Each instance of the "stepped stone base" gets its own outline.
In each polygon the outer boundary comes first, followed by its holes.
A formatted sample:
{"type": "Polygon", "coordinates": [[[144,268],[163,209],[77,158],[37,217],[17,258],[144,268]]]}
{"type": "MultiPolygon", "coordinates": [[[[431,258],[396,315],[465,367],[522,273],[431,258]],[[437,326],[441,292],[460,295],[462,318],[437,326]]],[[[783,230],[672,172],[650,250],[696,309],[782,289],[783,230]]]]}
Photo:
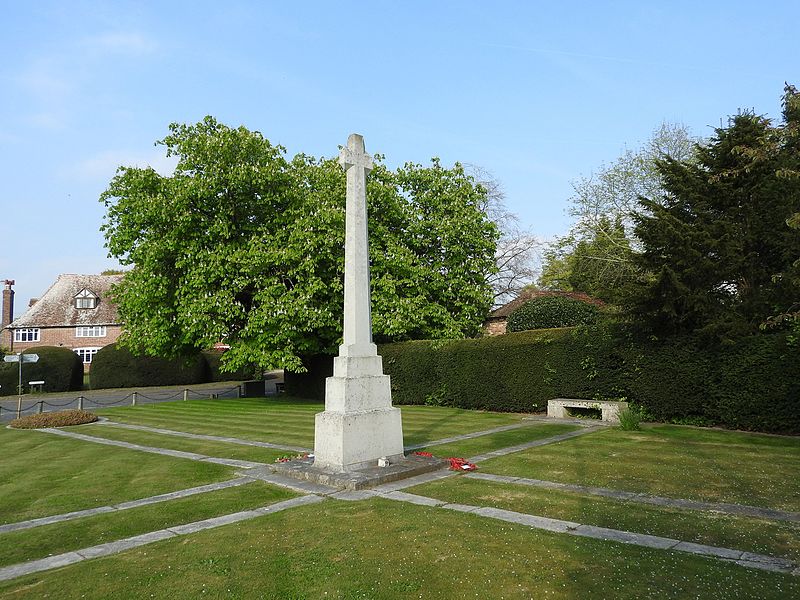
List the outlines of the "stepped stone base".
{"type": "Polygon", "coordinates": [[[345,472],[332,472],[328,470],[315,467],[313,458],[295,460],[267,466],[271,471],[281,475],[329,486],[351,490],[368,489],[386,483],[408,478],[425,473],[442,469],[449,465],[446,460],[430,457],[417,456],[412,454],[393,461],[386,467],[372,466],[357,470],[345,472]]]}

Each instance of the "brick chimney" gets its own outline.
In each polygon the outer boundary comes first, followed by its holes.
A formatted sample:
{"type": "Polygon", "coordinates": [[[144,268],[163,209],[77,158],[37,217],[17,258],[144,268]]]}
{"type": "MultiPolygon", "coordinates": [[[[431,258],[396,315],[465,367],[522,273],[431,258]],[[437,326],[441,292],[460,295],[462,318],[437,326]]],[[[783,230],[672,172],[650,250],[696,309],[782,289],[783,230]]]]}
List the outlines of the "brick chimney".
{"type": "Polygon", "coordinates": [[[16,281],[7,279],[4,283],[4,288],[2,294],[2,314],[0,318],[0,330],[12,322],[14,317],[14,292],[12,288],[16,281]]]}

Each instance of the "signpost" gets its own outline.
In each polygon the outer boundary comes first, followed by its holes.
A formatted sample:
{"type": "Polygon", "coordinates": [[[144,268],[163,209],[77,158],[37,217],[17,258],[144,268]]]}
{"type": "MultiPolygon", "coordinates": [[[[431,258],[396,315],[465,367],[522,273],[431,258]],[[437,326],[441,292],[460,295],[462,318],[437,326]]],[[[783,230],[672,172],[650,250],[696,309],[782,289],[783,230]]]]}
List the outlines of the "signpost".
{"type": "Polygon", "coordinates": [[[22,381],[22,363],[36,363],[39,359],[39,355],[35,354],[25,354],[19,353],[15,355],[8,355],[4,357],[4,362],[12,363],[15,362],[19,363],[18,395],[17,418],[20,418],[21,414],[21,397],[23,392],[22,381]]]}

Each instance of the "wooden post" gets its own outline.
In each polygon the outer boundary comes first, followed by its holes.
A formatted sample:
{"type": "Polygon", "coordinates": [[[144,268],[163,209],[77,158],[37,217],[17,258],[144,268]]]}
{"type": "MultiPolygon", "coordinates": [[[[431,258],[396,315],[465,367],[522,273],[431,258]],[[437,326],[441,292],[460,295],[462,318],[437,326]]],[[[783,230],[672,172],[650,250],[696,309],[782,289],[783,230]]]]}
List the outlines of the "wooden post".
{"type": "Polygon", "coordinates": [[[22,400],[21,396],[18,396],[17,411],[17,419],[21,418],[21,408],[22,400]]]}
{"type": "Polygon", "coordinates": [[[83,406],[84,398],[81,394],[78,399],[78,408],[79,410],[83,410],[83,406]]]}
{"type": "Polygon", "coordinates": [[[237,398],[241,398],[242,396],[242,386],[240,383],[237,387],[237,398]]]}
{"type": "Polygon", "coordinates": [[[137,400],[137,393],[135,390],[132,394],[132,401],[131,406],[136,406],[137,400]]]}
{"type": "Polygon", "coordinates": [[[38,403],[38,412],[39,414],[43,413],[43,402],[41,399],[38,403]]]}
{"type": "Polygon", "coordinates": [[[184,389],[183,392],[183,400],[186,401],[188,400],[188,394],[189,390],[188,389],[184,389]]]}

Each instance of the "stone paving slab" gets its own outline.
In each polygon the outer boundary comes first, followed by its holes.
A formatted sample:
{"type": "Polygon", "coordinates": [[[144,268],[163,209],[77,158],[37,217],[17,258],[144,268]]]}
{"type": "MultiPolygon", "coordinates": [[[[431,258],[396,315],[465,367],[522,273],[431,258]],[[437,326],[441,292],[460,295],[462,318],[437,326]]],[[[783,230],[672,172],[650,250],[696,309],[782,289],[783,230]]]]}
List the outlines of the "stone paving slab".
{"type": "Polygon", "coordinates": [[[140,546],[176,536],[177,534],[168,530],[161,530],[127,538],[122,540],[105,543],[77,551],[78,554],[87,559],[111,555],[140,546]]]}
{"type": "Polygon", "coordinates": [[[549,531],[560,533],[570,533],[575,531],[580,525],[579,523],[526,514],[490,507],[481,507],[473,512],[479,515],[512,523],[515,523],[549,531]]]}
{"type": "Polygon", "coordinates": [[[800,513],[738,504],[708,502],[656,496],[648,494],[619,490],[525,478],[473,472],[465,475],[466,477],[494,482],[537,487],[548,489],[553,489],[599,496],[620,500],[673,508],[714,512],[736,516],[743,516],[792,522],[800,522],[800,513]]]}
{"type": "Polygon", "coordinates": [[[475,456],[468,459],[469,461],[474,463],[509,454],[526,450],[532,448],[559,442],[598,431],[602,429],[602,426],[594,425],[592,426],[585,426],[581,429],[574,431],[517,445],[499,449],[475,456]]]}
{"type": "Polygon", "coordinates": [[[460,512],[475,512],[478,508],[478,507],[456,503],[449,503],[447,504],[441,505],[441,508],[452,510],[460,512]]]}
{"type": "Polygon", "coordinates": [[[289,477],[275,473],[266,466],[263,466],[247,471],[246,476],[282,487],[308,494],[312,494],[329,495],[336,492],[338,488],[331,486],[318,483],[289,477]]]}
{"type": "Polygon", "coordinates": [[[334,499],[348,501],[355,501],[366,500],[377,496],[378,494],[372,490],[343,490],[332,494],[329,497],[334,499]]]}
{"type": "Polygon", "coordinates": [[[672,548],[674,549],[685,552],[709,556],[716,556],[722,558],[735,560],[741,558],[743,551],[725,548],[711,546],[682,541],[672,548]]]}
{"type": "Polygon", "coordinates": [[[679,544],[680,540],[612,529],[588,525],[579,525],[572,533],[579,536],[631,544],[659,549],[668,549],[673,548],[679,544]]]}
{"type": "Polygon", "coordinates": [[[18,522],[0,526],[0,534],[18,530],[27,529],[87,517],[124,510],[186,497],[190,496],[224,489],[254,482],[254,478],[244,477],[224,481],[148,497],[108,506],[104,506],[18,522]]]}
{"type": "Polygon", "coordinates": [[[75,552],[66,553],[20,564],[0,568],[0,581],[3,581],[38,572],[70,565],[85,560],[81,555],[75,552]]]}
{"type": "Polygon", "coordinates": [[[113,427],[142,431],[192,439],[220,442],[288,451],[302,453],[311,451],[311,449],[290,445],[284,445],[267,442],[255,441],[232,437],[190,433],[174,430],[124,423],[119,423],[102,418],[96,424],[106,425],[113,427]]]}
{"type": "Polygon", "coordinates": [[[205,462],[238,468],[250,469],[263,466],[264,463],[234,459],[218,458],[212,457],[202,459],[202,462],[205,462]]]}
{"type": "Polygon", "coordinates": [[[310,495],[295,498],[256,509],[237,512],[183,525],[155,531],[45,558],[0,568],[0,582],[21,576],[69,565],[100,556],[107,556],[176,536],[205,530],[258,517],[292,508],[322,501],[322,497],[310,495]]]}
{"type": "Polygon", "coordinates": [[[401,490],[406,488],[431,482],[454,476],[456,472],[444,469],[438,471],[434,471],[405,479],[380,485],[373,488],[374,492],[383,493],[401,490]]]}
{"type": "Polygon", "coordinates": [[[446,503],[436,499],[398,491],[392,491],[390,492],[382,493],[380,496],[387,499],[407,502],[413,504],[427,506],[440,506],[446,503]]]}

